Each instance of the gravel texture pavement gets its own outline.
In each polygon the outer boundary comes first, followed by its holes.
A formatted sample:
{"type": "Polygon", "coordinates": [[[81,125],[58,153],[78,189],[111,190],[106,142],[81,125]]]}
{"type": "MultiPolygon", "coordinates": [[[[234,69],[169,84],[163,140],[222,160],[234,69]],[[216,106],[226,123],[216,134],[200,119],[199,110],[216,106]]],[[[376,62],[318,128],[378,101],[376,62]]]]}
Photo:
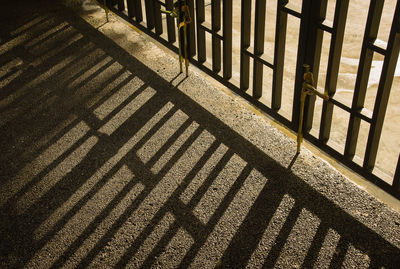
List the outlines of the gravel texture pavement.
{"type": "Polygon", "coordinates": [[[178,267],[209,268],[400,268],[400,215],[354,184],[327,163],[305,149],[296,157],[296,143],[261,116],[247,109],[243,100],[220,90],[197,69],[191,66],[189,79],[179,72],[177,58],[112,16],[105,24],[104,12],[89,1],[68,8],[55,1],[31,1],[17,0],[4,4],[0,18],[0,255],[0,268],[174,268],[178,267]]]}

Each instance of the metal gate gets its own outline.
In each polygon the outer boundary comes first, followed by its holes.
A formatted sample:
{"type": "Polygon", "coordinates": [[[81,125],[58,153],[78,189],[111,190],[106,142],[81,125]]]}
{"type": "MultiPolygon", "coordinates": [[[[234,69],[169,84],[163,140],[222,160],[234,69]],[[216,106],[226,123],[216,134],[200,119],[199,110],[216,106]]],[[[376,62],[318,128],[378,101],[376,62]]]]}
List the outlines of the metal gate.
{"type": "MultiPolygon", "coordinates": [[[[189,45],[188,49],[191,62],[270,115],[293,130],[297,130],[299,125],[300,105],[304,69],[303,64],[310,64],[316,85],[320,74],[321,56],[324,36],[328,36],[330,40],[327,45],[325,79],[324,85],[318,87],[329,94],[329,101],[324,100],[317,111],[315,96],[309,96],[305,102],[304,123],[304,137],[323,150],[396,197],[400,198],[400,156],[395,160],[397,164],[391,173],[390,179],[375,171],[378,149],[399,53],[400,45],[400,0],[392,0],[394,10],[386,43],[377,38],[385,3],[385,0],[372,0],[366,4],[366,22],[363,29],[354,87],[351,102],[346,103],[336,97],[337,87],[345,32],[349,9],[349,0],[281,0],[267,1],[274,4],[274,40],[272,48],[265,48],[265,39],[266,23],[267,0],[186,0],[193,20],[189,27],[189,45]],[[297,49],[294,71],[291,98],[287,100],[283,94],[285,74],[285,56],[288,33],[288,21],[295,17],[299,23],[297,49]],[[374,55],[380,55],[383,61],[372,109],[365,109],[365,102],[374,55]],[[336,128],[333,123],[333,115],[336,108],[349,117],[345,123],[347,130],[343,130],[344,136],[342,148],[330,145],[332,128],[336,128]],[[358,157],[356,152],[362,124],[368,128],[366,143],[358,157]],[[311,133],[316,112],[320,114],[320,120],[317,127],[317,133],[311,133]],[[291,116],[283,116],[280,112],[283,105],[291,106],[291,116]],[[239,63],[236,78],[233,74],[233,57],[238,57],[239,63]],[[270,73],[269,81],[270,87],[265,86],[265,71],[270,73]],[[261,101],[265,94],[269,95],[269,105],[261,101]],[[240,35],[240,44],[233,43],[233,37],[240,35]],[[240,20],[240,27],[234,28],[233,19],[240,20]],[[234,16],[233,12],[240,6],[240,16],[234,16]],[[233,53],[233,45],[238,47],[237,55],[233,53]],[[332,14],[332,19],[327,18],[327,12],[332,14]]],[[[106,7],[177,53],[177,28],[174,19],[161,13],[160,8],[172,10],[174,0],[105,0],[106,7]]],[[[98,0],[101,5],[104,0],[98,0]]]]}

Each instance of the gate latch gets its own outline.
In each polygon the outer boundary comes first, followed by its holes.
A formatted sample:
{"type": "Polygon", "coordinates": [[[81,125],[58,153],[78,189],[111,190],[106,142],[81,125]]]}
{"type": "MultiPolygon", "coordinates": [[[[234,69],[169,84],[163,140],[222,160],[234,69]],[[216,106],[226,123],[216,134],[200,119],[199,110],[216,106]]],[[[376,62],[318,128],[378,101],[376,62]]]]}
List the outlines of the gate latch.
{"type": "Polygon", "coordinates": [[[162,12],[172,17],[177,19],[178,33],[179,53],[179,57],[180,71],[182,74],[182,64],[185,60],[186,78],[188,75],[188,68],[189,64],[188,53],[188,41],[187,24],[191,23],[191,20],[189,7],[186,2],[186,0],[177,0],[173,5],[173,10],[165,10],[161,9],[161,13],[162,12]]]}
{"type": "Polygon", "coordinates": [[[324,93],[319,92],[315,87],[314,84],[314,79],[313,74],[310,70],[310,65],[304,63],[303,67],[305,68],[305,72],[303,76],[303,80],[302,87],[300,102],[301,102],[300,107],[300,113],[298,130],[297,137],[297,153],[300,153],[301,145],[303,138],[302,130],[303,126],[304,108],[305,102],[307,95],[315,95],[320,97],[326,101],[330,100],[329,99],[329,95],[326,89],[324,93]]]}

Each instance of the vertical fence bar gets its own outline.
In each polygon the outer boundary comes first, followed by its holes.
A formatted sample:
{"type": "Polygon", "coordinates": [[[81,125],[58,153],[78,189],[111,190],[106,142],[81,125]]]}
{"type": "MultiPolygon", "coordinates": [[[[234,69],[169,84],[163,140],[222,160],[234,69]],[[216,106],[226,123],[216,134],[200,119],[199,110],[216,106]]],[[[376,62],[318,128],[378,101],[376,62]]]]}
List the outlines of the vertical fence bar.
{"type": "Polygon", "coordinates": [[[221,45],[220,40],[215,34],[220,30],[221,26],[221,21],[220,17],[221,9],[221,0],[216,0],[212,1],[212,29],[213,33],[212,38],[212,68],[213,72],[218,73],[221,69],[221,45]]]}
{"type": "MultiPolygon", "coordinates": [[[[256,0],[255,13],[255,19],[254,42],[254,56],[261,56],[264,52],[264,46],[265,24],[266,0],[256,0]]],[[[253,81],[253,97],[258,98],[262,97],[263,71],[263,64],[254,57],[253,81]]]]}
{"type": "Polygon", "coordinates": [[[206,46],[205,35],[205,31],[201,26],[202,22],[203,24],[205,20],[205,11],[204,0],[197,0],[196,3],[196,12],[197,32],[197,54],[199,63],[204,63],[206,60],[206,46]]]}
{"type": "Polygon", "coordinates": [[[373,112],[372,120],[370,128],[363,166],[369,170],[374,167],[380,139],[390,94],[400,49],[400,1],[398,1],[396,7],[386,50],[386,54],[384,60],[379,84],[373,112]]]}
{"type": "Polygon", "coordinates": [[[152,30],[153,29],[155,25],[154,10],[154,1],[157,1],[155,0],[149,0],[145,1],[146,19],[147,28],[150,30],[152,30]]]}
{"type": "Polygon", "coordinates": [[[135,13],[136,21],[139,22],[143,21],[142,8],[141,0],[134,0],[135,13]]]}
{"type": "Polygon", "coordinates": [[[135,7],[134,0],[127,0],[127,5],[128,15],[131,19],[132,18],[136,16],[136,12],[135,7]]]}
{"type": "Polygon", "coordinates": [[[241,3],[241,40],[240,63],[240,89],[245,90],[249,89],[249,79],[250,59],[249,55],[244,52],[249,48],[250,44],[250,35],[251,13],[251,4],[252,0],[242,0],[241,3]]]}
{"type": "Polygon", "coordinates": [[[232,75],[232,15],[233,17],[232,10],[232,0],[223,0],[223,75],[224,79],[230,79],[232,75]]]}
{"type": "MultiPolygon", "coordinates": [[[[318,25],[322,23],[326,19],[327,0],[312,0],[311,13],[315,15],[310,22],[310,29],[308,37],[309,44],[306,48],[308,51],[307,55],[311,58],[306,59],[306,63],[310,62],[312,67],[312,71],[314,76],[314,81],[315,87],[318,83],[319,70],[322,47],[323,38],[324,30],[319,29],[318,25]]],[[[312,95],[307,98],[305,105],[304,116],[304,123],[303,130],[307,132],[312,128],[312,124],[313,120],[316,96],[312,95]]]]}
{"type": "Polygon", "coordinates": [[[370,4],[364,36],[358,69],[352,104],[352,112],[350,115],[349,123],[344,154],[347,159],[351,159],[354,157],[358,138],[361,120],[360,118],[356,116],[356,112],[360,112],[364,105],[369,76],[373,57],[373,51],[368,48],[369,44],[376,40],[383,8],[384,0],[372,0],[370,4]]]}
{"type": "MultiPolygon", "coordinates": [[[[327,0],[303,0],[303,4],[301,14],[302,16],[300,24],[299,42],[299,46],[297,54],[296,74],[295,83],[292,120],[293,128],[297,129],[299,124],[300,108],[300,101],[301,89],[303,81],[304,68],[303,65],[308,64],[311,66],[315,83],[318,83],[318,76],[322,45],[323,31],[316,26],[324,21],[326,13],[327,0]]],[[[307,132],[311,129],[314,111],[315,96],[308,96],[304,107],[303,132],[307,132]]]]}
{"type": "Polygon", "coordinates": [[[133,1],[134,0],[126,0],[126,4],[128,11],[128,17],[131,18],[135,17],[136,15],[135,5],[133,1]]]}
{"type": "Polygon", "coordinates": [[[118,10],[121,11],[125,10],[125,5],[124,0],[118,0],[118,10]]]}
{"type": "Polygon", "coordinates": [[[399,155],[397,165],[393,180],[392,186],[395,191],[399,191],[400,183],[400,153],[399,155]]]}
{"type": "Polygon", "coordinates": [[[292,128],[297,130],[299,125],[300,109],[300,99],[302,88],[304,68],[303,66],[306,61],[305,59],[306,55],[307,39],[305,38],[308,34],[309,27],[308,26],[310,18],[310,12],[311,0],[303,0],[301,14],[302,16],[300,24],[299,35],[298,49],[297,56],[296,71],[294,93],[293,97],[292,120],[292,128]]]}
{"type": "MultiPolygon", "coordinates": [[[[172,16],[168,16],[166,17],[167,23],[167,28],[168,40],[170,43],[174,43],[176,41],[175,24],[175,20],[172,16]]],[[[171,11],[172,9],[173,11],[173,0],[166,0],[166,9],[171,11]]]]}
{"type": "Polygon", "coordinates": [[[282,92],[283,76],[284,67],[285,47],[286,41],[287,19],[287,13],[283,11],[283,7],[289,2],[286,0],[278,0],[277,5],[277,11],[276,24],[275,37],[274,60],[273,80],[272,89],[272,98],[271,105],[272,109],[278,111],[281,107],[282,92]]]}
{"type": "Polygon", "coordinates": [[[188,41],[189,39],[188,46],[188,55],[191,59],[195,54],[196,56],[196,48],[195,25],[196,22],[195,17],[195,7],[194,0],[186,0],[190,11],[190,15],[192,19],[192,21],[188,26],[188,41]]]}
{"type": "MultiPolygon", "coordinates": [[[[331,97],[335,94],[336,90],[341,56],[345,27],[346,23],[349,0],[338,0],[336,3],[336,8],[334,17],[333,28],[331,36],[331,40],[326,79],[325,88],[328,92],[329,96],[331,97]]],[[[334,106],[332,102],[323,101],[323,105],[321,119],[321,123],[319,137],[325,144],[330,137],[330,133],[334,106]]]]}
{"type": "MultiPolygon", "coordinates": [[[[310,64],[314,77],[315,84],[317,85],[319,69],[323,34],[323,30],[319,29],[318,25],[324,21],[326,14],[327,0],[303,0],[302,13],[302,17],[300,25],[298,56],[296,67],[296,73],[294,95],[292,121],[294,128],[298,129],[300,110],[300,97],[302,89],[303,76],[304,72],[303,64],[310,64]]],[[[304,108],[303,132],[307,132],[311,129],[312,125],[315,101],[316,97],[312,95],[307,97],[304,108]]]]}
{"type": "Polygon", "coordinates": [[[155,27],[155,33],[159,35],[161,35],[163,32],[162,22],[161,7],[159,0],[152,0],[154,1],[153,4],[154,19],[155,27]]]}

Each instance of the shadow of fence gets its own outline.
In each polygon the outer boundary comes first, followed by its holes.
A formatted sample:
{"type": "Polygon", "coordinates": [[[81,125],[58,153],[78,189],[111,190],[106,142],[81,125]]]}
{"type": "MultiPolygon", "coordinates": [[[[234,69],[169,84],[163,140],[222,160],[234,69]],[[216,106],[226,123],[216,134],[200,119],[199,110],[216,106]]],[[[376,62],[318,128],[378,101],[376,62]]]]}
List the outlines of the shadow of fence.
{"type": "Polygon", "coordinates": [[[399,263],[399,249],[312,188],[286,168],[282,166],[178,89],[80,18],[59,6],[43,12],[9,14],[14,23],[2,29],[0,49],[1,55],[0,96],[1,174],[0,263],[2,267],[33,267],[44,268],[101,266],[126,267],[247,267],[348,267],[355,266],[395,268],[399,263]]]}

